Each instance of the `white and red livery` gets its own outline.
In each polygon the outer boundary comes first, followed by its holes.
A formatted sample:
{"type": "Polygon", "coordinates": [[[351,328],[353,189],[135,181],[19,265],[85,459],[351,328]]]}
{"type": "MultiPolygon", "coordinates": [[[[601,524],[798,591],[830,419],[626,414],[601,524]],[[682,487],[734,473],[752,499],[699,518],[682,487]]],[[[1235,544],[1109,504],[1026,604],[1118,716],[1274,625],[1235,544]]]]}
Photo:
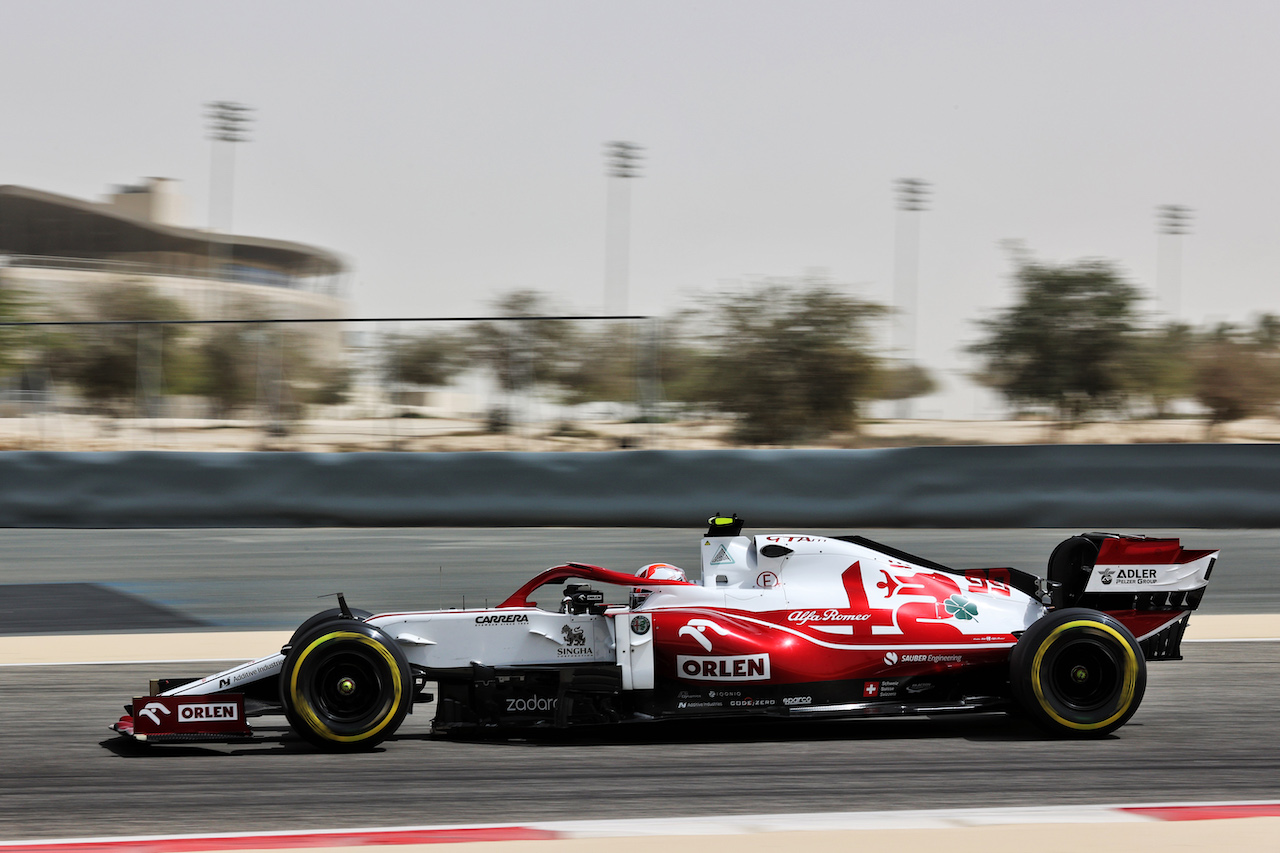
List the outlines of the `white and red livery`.
{"type": "Polygon", "coordinates": [[[1008,710],[1028,714],[1041,728],[1065,736],[1101,736],[1125,724],[1142,701],[1148,660],[1177,660],[1182,634],[1208,583],[1219,552],[1185,550],[1177,540],[1092,532],[1070,538],[1054,549],[1045,578],[1012,568],[957,570],[860,537],[775,534],[745,536],[738,518],[713,517],[701,542],[701,580],[692,582],[679,567],[653,563],[634,575],[574,562],[539,573],[495,608],[369,614],[342,606],[306,620],[280,652],[203,678],[154,682],[149,696],[137,698],[113,729],[141,741],[214,740],[253,736],[246,717],[283,712],[297,733],[323,749],[365,749],[393,734],[432,681],[438,694],[432,730],[439,733],[520,727],[570,727],[687,718],[756,716],[822,718],[1008,710]],[[607,604],[601,584],[630,591],[627,604],[607,604]],[[552,584],[550,607],[531,597],[552,584]]]}

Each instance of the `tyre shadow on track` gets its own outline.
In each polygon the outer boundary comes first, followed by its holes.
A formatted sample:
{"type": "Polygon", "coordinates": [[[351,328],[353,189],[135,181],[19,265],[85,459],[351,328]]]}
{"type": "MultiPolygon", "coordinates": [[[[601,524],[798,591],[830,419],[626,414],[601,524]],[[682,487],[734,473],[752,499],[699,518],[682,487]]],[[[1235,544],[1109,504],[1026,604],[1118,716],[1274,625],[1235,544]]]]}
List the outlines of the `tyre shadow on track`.
{"type": "MultiPolygon", "coordinates": [[[[497,747],[575,747],[604,745],[758,744],[836,741],[941,740],[961,739],[973,742],[1033,742],[1053,739],[1024,719],[1000,714],[985,714],[981,716],[824,721],[764,720],[682,720],[567,729],[534,729],[455,733],[442,737],[427,733],[399,733],[369,752],[379,752],[412,742],[485,744],[497,747]]],[[[99,745],[121,758],[218,757],[323,754],[284,726],[259,726],[256,740],[231,744],[148,744],[121,737],[103,740],[99,745]]]]}
{"type": "MultiPolygon", "coordinates": [[[[286,725],[255,727],[256,736],[252,739],[228,742],[188,743],[145,743],[126,737],[114,737],[99,742],[100,746],[118,757],[127,759],[144,758],[173,758],[253,756],[324,754],[296,734],[286,725]]],[[[386,746],[379,746],[367,752],[373,753],[385,751],[386,746]]]]}
{"type": "Polygon", "coordinates": [[[425,740],[553,747],[622,744],[704,744],[767,743],[878,740],[962,739],[976,742],[997,741],[1042,741],[1049,737],[1024,719],[1003,714],[985,714],[961,718],[950,716],[928,718],[807,721],[785,720],[699,720],[665,721],[561,730],[545,729],[493,732],[468,732],[439,737],[431,735],[399,734],[394,741],[425,740]]]}

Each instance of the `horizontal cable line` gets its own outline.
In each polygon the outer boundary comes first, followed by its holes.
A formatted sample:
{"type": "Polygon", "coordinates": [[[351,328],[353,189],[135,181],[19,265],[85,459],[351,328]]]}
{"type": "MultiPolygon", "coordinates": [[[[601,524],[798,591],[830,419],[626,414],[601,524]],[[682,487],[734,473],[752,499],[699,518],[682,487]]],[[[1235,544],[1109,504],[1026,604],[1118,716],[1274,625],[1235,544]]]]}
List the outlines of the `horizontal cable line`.
{"type": "Polygon", "coordinates": [[[645,320],[652,319],[649,315],[567,315],[563,316],[487,316],[433,317],[324,318],[180,320],[106,320],[82,321],[0,321],[0,327],[49,326],[161,325],[265,324],[338,323],[442,322],[526,321],[645,320]]]}

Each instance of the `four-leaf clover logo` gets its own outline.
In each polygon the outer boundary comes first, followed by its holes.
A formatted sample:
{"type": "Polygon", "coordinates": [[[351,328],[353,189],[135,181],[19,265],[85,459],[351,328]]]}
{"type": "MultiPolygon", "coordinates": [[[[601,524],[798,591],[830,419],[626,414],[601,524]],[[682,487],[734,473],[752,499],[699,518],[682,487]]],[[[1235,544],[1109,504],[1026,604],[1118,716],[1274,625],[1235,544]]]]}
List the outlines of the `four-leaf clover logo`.
{"type": "Polygon", "coordinates": [[[944,608],[948,614],[959,620],[970,620],[976,618],[978,611],[977,607],[967,599],[960,595],[952,594],[944,603],[944,608]]]}

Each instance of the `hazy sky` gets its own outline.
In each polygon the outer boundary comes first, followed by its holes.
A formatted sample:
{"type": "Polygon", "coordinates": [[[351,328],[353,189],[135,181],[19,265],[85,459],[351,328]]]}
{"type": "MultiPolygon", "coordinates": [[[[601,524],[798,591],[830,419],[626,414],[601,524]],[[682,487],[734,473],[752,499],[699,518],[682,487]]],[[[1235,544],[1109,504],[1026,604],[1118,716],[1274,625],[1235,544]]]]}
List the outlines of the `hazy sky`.
{"type": "Polygon", "coordinates": [[[549,291],[569,310],[598,311],[602,302],[606,188],[600,146],[608,139],[634,140],[648,148],[644,176],[632,184],[632,310],[665,313],[704,291],[758,276],[793,276],[817,267],[865,298],[891,300],[894,262],[893,178],[913,175],[935,183],[935,201],[921,219],[919,327],[923,360],[940,371],[956,368],[973,319],[1009,300],[1009,263],[1000,241],[1019,238],[1044,259],[1113,258],[1136,283],[1153,288],[1158,264],[1153,207],[1176,202],[1196,209],[1194,229],[1183,243],[1183,317],[1196,323],[1280,311],[1278,225],[1280,5],[1274,2],[749,2],[226,2],[0,2],[3,131],[0,135],[0,180],[90,199],[147,174],[180,178],[189,199],[190,225],[207,223],[210,146],[204,137],[203,102],[227,98],[257,107],[253,141],[237,149],[234,230],[332,247],[352,261],[356,315],[429,315],[480,312],[496,294],[518,287],[549,291]]]}

